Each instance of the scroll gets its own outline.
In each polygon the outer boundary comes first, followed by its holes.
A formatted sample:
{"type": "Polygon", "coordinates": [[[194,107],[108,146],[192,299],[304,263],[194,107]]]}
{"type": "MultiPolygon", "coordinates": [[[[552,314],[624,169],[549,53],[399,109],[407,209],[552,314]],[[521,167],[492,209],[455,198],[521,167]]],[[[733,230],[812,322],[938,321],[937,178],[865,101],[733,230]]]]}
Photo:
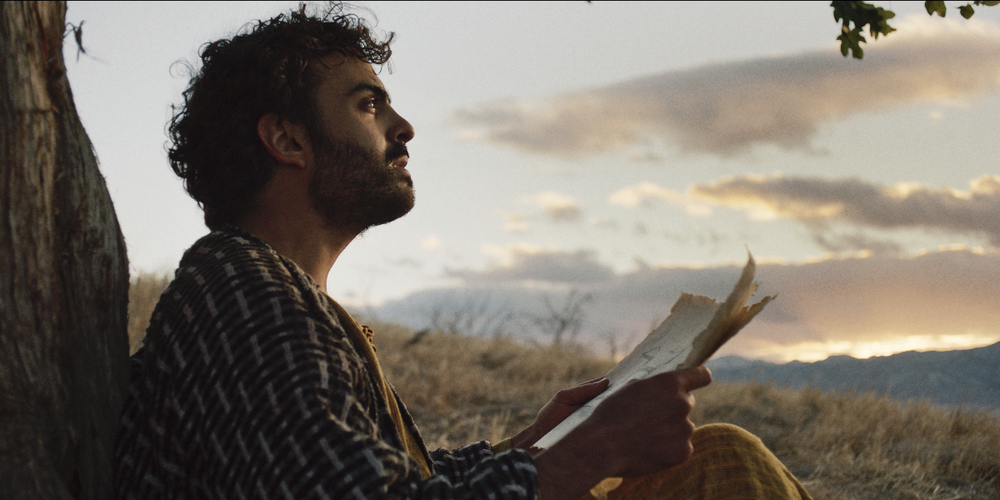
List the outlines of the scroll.
{"type": "Polygon", "coordinates": [[[751,255],[737,283],[725,302],[720,304],[715,299],[683,292],[671,309],[670,315],[607,374],[610,384],[606,390],[577,410],[535,443],[534,447],[542,449],[550,447],[590,416],[599,404],[632,380],[647,378],[660,373],[701,365],[705,362],[770,302],[774,297],[769,295],[753,305],[747,305],[757,288],[757,284],[753,282],[755,263],[751,255]]]}

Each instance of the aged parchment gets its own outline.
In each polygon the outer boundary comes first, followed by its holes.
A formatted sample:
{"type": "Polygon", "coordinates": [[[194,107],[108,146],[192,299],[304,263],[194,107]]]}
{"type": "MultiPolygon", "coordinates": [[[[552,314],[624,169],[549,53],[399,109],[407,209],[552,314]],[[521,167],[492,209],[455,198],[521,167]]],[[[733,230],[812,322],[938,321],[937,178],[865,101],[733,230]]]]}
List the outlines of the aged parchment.
{"type": "Polygon", "coordinates": [[[669,371],[703,364],[727,341],[731,338],[775,297],[769,296],[752,305],[746,305],[758,287],[754,282],[755,263],[751,255],[735,287],[725,302],[720,305],[715,299],[683,292],[671,310],[670,315],[605,376],[611,381],[609,387],[601,394],[577,410],[538,441],[534,446],[543,449],[551,446],[591,415],[595,407],[631,380],[641,379],[669,371]]]}

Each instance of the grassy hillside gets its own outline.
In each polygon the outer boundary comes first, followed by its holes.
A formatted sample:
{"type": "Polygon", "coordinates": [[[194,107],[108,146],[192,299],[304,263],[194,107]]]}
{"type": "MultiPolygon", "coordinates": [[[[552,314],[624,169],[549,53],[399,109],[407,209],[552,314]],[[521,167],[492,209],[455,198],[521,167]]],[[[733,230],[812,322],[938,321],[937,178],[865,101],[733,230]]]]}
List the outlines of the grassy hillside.
{"type": "MultiPolygon", "coordinates": [[[[779,389],[755,383],[714,384],[695,393],[697,402],[692,419],[698,425],[716,422],[735,423],[755,433],[821,499],[1000,499],[1000,419],[981,411],[952,411],[923,402],[907,404],[868,394],[836,395],[809,388],[801,390],[779,389]]],[[[612,365],[575,348],[524,345],[513,342],[431,334],[419,336],[396,326],[374,324],[380,359],[390,378],[413,412],[430,446],[455,446],[479,439],[500,440],[530,423],[537,409],[557,390],[604,374],[612,365]]]]}
{"type": "MultiPolygon", "coordinates": [[[[739,425],[758,435],[804,483],[817,500],[868,499],[983,499],[1000,499],[1000,419],[983,411],[952,411],[926,403],[900,403],[869,394],[833,395],[815,389],[789,390],[751,383],[716,383],[695,393],[698,401],[692,419],[697,424],[727,422],[739,425]]],[[[499,440],[514,433],[532,420],[536,411],[555,391],[604,374],[611,366],[610,361],[592,356],[581,348],[528,345],[501,339],[488,340],[432,333],[418,334],[397,326],[371,322],[381,364],[417,421],[430,448],[456,446],[479,439],[499,440]]],[[[132,286],[130,333],[135,346],[154,303],[166,281],[161,278],[141,277],[132,286]]]]}

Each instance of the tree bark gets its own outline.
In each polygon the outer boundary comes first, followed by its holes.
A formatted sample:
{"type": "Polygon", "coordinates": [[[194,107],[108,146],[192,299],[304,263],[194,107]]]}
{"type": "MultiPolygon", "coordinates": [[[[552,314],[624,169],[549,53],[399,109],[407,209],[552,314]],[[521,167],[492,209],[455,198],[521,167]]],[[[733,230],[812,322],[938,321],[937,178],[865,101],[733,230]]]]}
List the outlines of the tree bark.
{"type": "Polygon", "coordinates": [[[128,274],[125,246],[109,196],[90,143],[75,110],[62,56],[65,10],[64,2],[0,2],[0,150],[4,161],[0,177],[0,499],[105,499],[113,497],[112,455],[127,378],[128,343],[126,329],[128,274]]]}

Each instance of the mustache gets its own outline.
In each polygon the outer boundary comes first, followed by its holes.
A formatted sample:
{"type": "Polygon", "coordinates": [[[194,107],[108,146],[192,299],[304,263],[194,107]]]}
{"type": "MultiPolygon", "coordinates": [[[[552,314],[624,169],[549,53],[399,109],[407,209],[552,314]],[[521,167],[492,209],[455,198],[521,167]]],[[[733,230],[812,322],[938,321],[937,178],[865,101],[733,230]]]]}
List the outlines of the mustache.
{"type": "Polygon", "coordinates": [[[404,143],[393,143],[388,147],[386,151],[385,156],[387,162],[391,162],[401,158],[405,156],[405,157],[409,158],[410,156],[407,148],[404,143]]]}

